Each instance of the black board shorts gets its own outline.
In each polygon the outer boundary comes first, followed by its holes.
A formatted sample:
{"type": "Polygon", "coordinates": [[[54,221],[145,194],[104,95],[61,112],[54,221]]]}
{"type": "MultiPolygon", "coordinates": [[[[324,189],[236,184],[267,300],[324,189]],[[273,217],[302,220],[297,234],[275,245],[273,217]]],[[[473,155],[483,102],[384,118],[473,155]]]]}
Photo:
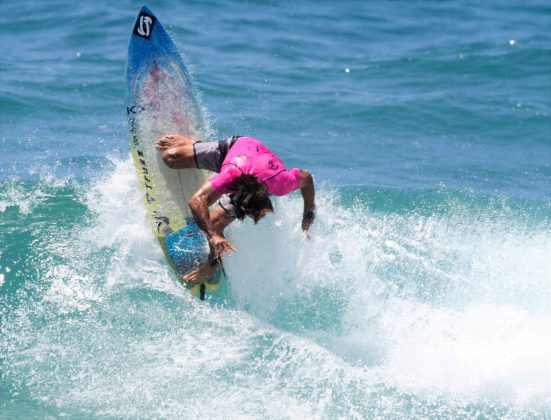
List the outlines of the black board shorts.
{"type": "MultiPolygon", "coordinates": [[[[193,145],[194,155],[196,166],[200,169],[204,169],[213,172],[219,173],[223,162],[229,150],[240,136],[232,136],[220,141],[196,142],[193,145]]],[[[236,214],[230,198],[227,194],[223,194],[220,198],[219,205],[225,210],[228,215],[235,218],[236,214]]]]}

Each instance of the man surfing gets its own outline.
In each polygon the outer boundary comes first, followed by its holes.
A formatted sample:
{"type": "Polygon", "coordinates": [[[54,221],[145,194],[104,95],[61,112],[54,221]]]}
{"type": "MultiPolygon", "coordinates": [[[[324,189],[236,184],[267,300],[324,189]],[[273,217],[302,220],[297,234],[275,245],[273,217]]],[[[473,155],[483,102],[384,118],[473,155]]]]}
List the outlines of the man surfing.
{"type": "Polygon", "coordinates": [[[307,171],[294,168],[287,170],[281,160],[257,139],[251,137],[233,136],[219,142],[197,142],[187,139],[180,135],[166,135],[156,139],[156,148],[163,151],[162,158],[166,165],[173,169],[192,168],[204,169],[217,173],[201,186],[188,202],[195,221],[199,227],[207,236],[211,250],[209,261],[183,277],[186,282],[199,283],[208,279],[218,270],[221,259],[232,251],[238,252],[226,239],[223,233],[224,229],[236,219],[242,220],[247,216],[252,218],[255,224],[274,210],[269,195],[283,196],[299,188],[304,201],[302,224],[303,231],[307,231],[313,222],[315,215],[315,192],[312,175],[307,171]],[[209,206],[215,203],[218,198],[218,204],[209,213],[209,206]]]}

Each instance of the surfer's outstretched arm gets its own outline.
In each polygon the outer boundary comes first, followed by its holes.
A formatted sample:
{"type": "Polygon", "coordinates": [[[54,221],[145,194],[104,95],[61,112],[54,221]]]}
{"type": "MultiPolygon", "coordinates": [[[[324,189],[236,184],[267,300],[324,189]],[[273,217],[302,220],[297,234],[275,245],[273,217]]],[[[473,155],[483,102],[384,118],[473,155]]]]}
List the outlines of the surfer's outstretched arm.
{"type": "MultiPolygon", "coordinates": [[[[208,261],[196,269],[183,276],[185,281],[195,283],[200,283],[206,281],[213,276],[216,271],[220,270],[220,261],[214,256],[214,251],[211,246],[211,250],[208,261]]],[[[224,238],[223,230],[236,219],[227,214],[225,210],[218,204],[210,213],[210,220],[216,232],[224,238]]]]}
{"type": "Polygon", "coordinates": [[[188,203],[195,221],[201,230],[205,232],[209,240],[209,244],[214,251],[215,257],[220,259],[224,257],[224,253],[229,256],[232,249],[235,253],[237,251],[224,237],[215,227],[211,219],[209,212],[209,204],[215,201],[218,195],[213,185],[208,180],[191,198],[188,203]]]}
{"type": "Polygon", "coordinates": [[[216,232],[220,235],[224,237],[224,229],[237,218],[230,216],[224,208],[219,204],[213,208],[210,212],[210,220],[216,232]]]}
{"type": "Polygon", "coordinates": [[[310,172],[304,170],[300,170],[301,178],[300,189],[304,202],[304,209],[302,223],[302,228],[304,232],[310,227],[314,220],[315,198],[315,190],[312,176],[310,172]]]}

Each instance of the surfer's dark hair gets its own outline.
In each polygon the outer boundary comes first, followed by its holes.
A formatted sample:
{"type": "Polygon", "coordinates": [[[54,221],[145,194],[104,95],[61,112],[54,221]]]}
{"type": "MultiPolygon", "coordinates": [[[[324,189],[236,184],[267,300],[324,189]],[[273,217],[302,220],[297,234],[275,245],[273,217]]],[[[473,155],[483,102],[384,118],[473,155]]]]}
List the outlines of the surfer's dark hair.
{"type": "Polygon", "coordinates": [[[256,222],[259,218],[261,211],[267,209],[273,212],[273,207],[265,184],[253,175],[242,174],[231,183],[229,187],[230,192],[229,196],[234,207],[236,216],[239,220],[243,220],[248,215],[252,216],[256,222]]]}

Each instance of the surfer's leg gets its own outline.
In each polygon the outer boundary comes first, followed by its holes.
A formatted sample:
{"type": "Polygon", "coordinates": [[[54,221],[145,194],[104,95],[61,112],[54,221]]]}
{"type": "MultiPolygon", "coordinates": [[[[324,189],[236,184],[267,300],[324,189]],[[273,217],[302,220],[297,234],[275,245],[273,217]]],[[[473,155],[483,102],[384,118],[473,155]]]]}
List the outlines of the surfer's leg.
{"type": "Polygon", "coordinates": [[[166,165],[173,169],[192,168],[197,168],[194,155],[193,145],[193,141],[191,143],[176,147],[169,148],[163,151],[162,157],[166,165]]]}
{"type": "Polygon", "coordinates": [[[193,144],[194,154],[195,154],[196,164],[199,169],[205,169],[209,171],[218,173],[229,150],[238,137],[235,138],[231,137],[224,140],[218,141],[197,142],[193,144]]]}
{"type": "Polygon", "coordinates": [[[178,169],[185,168],[196,168],[193,145],[194,141],[186,138],[180,135],[165,135],[157,139],[155,144],[156,148],[163,151],[162,157],[166,165],[172,168],[178,169]]]}
{"type": "Polygon", "coordinates": [[[176,134],[165,135],[160,137],[156,139],[155,147],[160,150],[166,150],[170,148],[174,148],[188,144],[192,144],[195,142],[192,140],[190,140],[180,135],[176,134]]]}
{"type": "Polygon", "coordinates": [[[214,172],[219,172],[228,151],[238,138],[238,135],[221,141],[196,142],[187,139],[179,135],[167,135],[157,139],[156,144],[157,149],[163,150],[163,159],[167,166],[177,169],[186,168],[194,168],[205,169],[214,172]]]}

